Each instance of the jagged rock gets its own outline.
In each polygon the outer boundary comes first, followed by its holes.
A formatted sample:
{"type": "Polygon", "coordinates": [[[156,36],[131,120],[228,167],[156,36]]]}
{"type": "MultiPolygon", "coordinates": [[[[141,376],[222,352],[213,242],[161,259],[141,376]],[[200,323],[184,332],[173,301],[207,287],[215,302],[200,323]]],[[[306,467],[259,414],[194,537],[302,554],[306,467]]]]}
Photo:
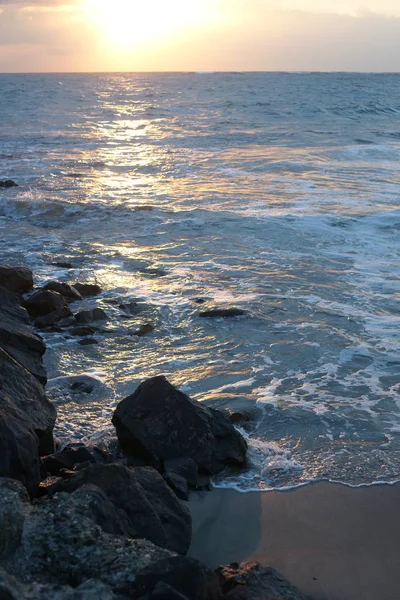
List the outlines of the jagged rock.
{"type": "Polygon", "coordinates": [[[21,266],[0,266],[0,285],[11,292],[19,293],[23,293],[32,288],[33,286],[33,274],[28,268],[21,266]]]}
{"type": "Polygon", "coordinates": [[[136,302],[127,302],[129,303],[125,303],[119,304],[119,308],[123,311],[124,315],[124,316],[128,317],[135,316],[139,314],[143,311],[143,305],[141,305],[136,302]]]}
{"type": "Polygon", "coordinates": [[[78,290],[69,284],[64,282],[50,281],[42,288],[45,290],[49,290],[54,291],[60,294],[64,297],[73,300],[82,300],[82,295],[78,291],[78,290]]]}
{"type": "Polygon", "coordinates": [[[78,323],[89,323],[96,320],[106,320],[109,318],[103,309],[99,308],[93,308],[95,309],[81,311],[76,314],[75,318],[78,323]]]}
{"type": "Polygon", "coordinates": [[[14,414],[12,410],[1,406],[0,413],[0,477],[12,478],[21,481],[25,486],[31,495],[35,494],[41,479],[38,449],[38,440],[33,430],[27,426],[18,415],[14,414]]]}
{"type": "MultiPolygon", "coordinates": [[[[56,417],[56,410],[52,403],[47,399],[42,386],[34,377],[10,356],[0,348],[0,412],[4,414],[7,423],[10,416],[21,421],[25,428],[35,433],[38,439],[39,451],[46,453],[49,449],[50,444],[49,435],[52,440],[52,433],[56,417]],[[41,448],[41,439],[45,448],[41,448]]],[[[9,476],[3,470],[2,476],[9,476]]]]}
{"type": "Polygon", "coordinates": [[[12,479],[4,478],[0,478],[0,561],[6,560],[15,552],[21,541],[25,517],[25,505],[29,504],[29,499],[25,487],[19,482],[12,479]]]}
{"type": "Polygon", "coordinates": [[[205,600],[207,596],[208,580],[211,574],[200,562],[192,558],[176,556],[164,559],[150,565],[138,573],[136,579],[136,583],[132,597],[133,599],[137,599],[148,594],[152,594],[160,583],[162,583],[169,586],[189,600],[205,600]]]}
{"type": "Polygon", "coordinates": [[[146,540],[136,539],[104,533],[91,517],[88,505],[93,497],[81,489],[78,493],[59,493],[51,499],[40,502],[32,508],[30,516],[26,519],[22,537],[22,542],[12,557],[4,566],[10,574],[19,577],[24,584],[33,581],[48,585],[71,585],[75,587],[85,583],[90,591],[89,579],[99,580],[114,590],[118,590],[119,596],[130,598],[134,587],[137,573],[147,566],[161,559],[171,556],[169,551],[158,547],[146,540]]]}
{"type": "Polygon", "coordinates": [[[41,338],[33,333],[31,327],[29,317],[25,309],[21,308],[21,303],[19,297],[0,286],[0,347],[11,356],[41,382],[46,384],[47,378],[46,373],[41,358],[46,349],[45,345],[41,338]]]}
{"type": "Polygon", "coordinates": [[[99,295],[102,291],[101,287],[97,284],[83,283],[78,282],[73,284],[73,286],[81,295],[83,297],[99,295]]]}
{"type": "Polygon", "coordinates": [[[236,431],[224,414],[216,410],[205,407],[194,401],[171,385],[164,377],[160,376],[147,380],[140,385],[134,393],[119,403],[112,418],[121,447],[126,454],[145,459],[164,461],[185,456],[192,458],[200,470],[209,473],[217,473],[224,469],[227,464],[245,465],[247,445],[240,433],[236,431]]]}
{"type": "Polygon", "coordinates": [[[67,307],[67,304],[63,296],[57,292],[49,290],[43,290],[36,292],[25,301],[24,305],[30,316],[33,319],[47,315],[55,311],[61,310],[67,307]]]}
{"type": "Polygon", "coordinates": [[[239,564],[233,563],[229,565],[221,567],[217,570],[223,595],[233,600],[265,600],[266,598],[270,600],[307,600],[307,598],[278,572],[271,568],[262,565],[256,562],[239,564]]]}
{"type": "Polygon", "coordinates": [[[188,484],[185,478],[173,472],[169,472],[164,474],[164,478],[166,482],[169,486],[172,489],[179,499],[186,501],[190,500],[189,499],[189,493],[188,484]]]}
{"type": "Polygon", "coordinates": [[[18,187],[18,184],[12,180],[3,180],[1,181],[0,182],[0,188],[5,188],[18,187]]]}
{"type": "Polygon", "coordinates": [[[241,309],[235,308],[229,308],[225,309],[221,308],[216,308],[200,312],[198,316],[205,318],[228,318],[245,315],[245,311],[241,309]]]}
{"type": "Polygon", "coordinates": [[[153,331],[155,327],[150,324],[144,324],[140,326],[138,330],[135,331],[133,335],[140,337],[141,337],[153,331]]]}
{"type": "Polygon", "coordinates": [[[36,319],[35,318],[34,324],[37,328],[41,328],[50,327],[58,323],[63,319],[70,317],[72,314],[68,307],[66,306],[55,310],[50,313],[36,319]]]}
{"type": "Polygon", "coordinates": [[[83,486],[88,485],[95,486],[100,489],[114,506],[117,519],[109,520],[105,522],[100,520],[98,524],[108,532],[133,537],[142,537],[148,539],[159,546],[182,554],[186,553],[190,545],[191,529],[191,518],[188,509],[174,495],[157,471],[151,468],[141,468],[131,469],[119,464],[93,465],[79,472],[60,484],[59,489],[71,493],[83,486]]]}
{"type": "Polygon", "coordinates": [[[35,583],[28,585],[21,584],[18,580],[7,573],[2,569],[0,569],[0,599],[3,600],[117,600],[110,587],[97,580],[87,580],[75,589],[69,586],[39,584],[35,583]]]}
{"type": "Polygon", "coordinates": [[[164,466],[165,471],[166,475],[171,473],[179,475],[185,479],[189,485],[195,488],[197,486],[198,478],[198,469],[196,464],[194,460],[188,457],[181,457],[183,458],[170,459],[165,461],[164,466]]]}

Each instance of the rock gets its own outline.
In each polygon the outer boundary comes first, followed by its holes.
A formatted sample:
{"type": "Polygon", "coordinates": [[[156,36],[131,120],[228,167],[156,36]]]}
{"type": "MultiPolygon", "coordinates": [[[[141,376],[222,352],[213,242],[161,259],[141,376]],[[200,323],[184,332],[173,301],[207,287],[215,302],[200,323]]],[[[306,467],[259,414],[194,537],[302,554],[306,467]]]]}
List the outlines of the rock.
{"type": "MultiPolygon", "coordinates": [[[[67,306],[62,308],[55,310],[50,313],[36,319],[35,318],[34,325],[38,328],[44,328],[53,326],[58,323],[63,319],[68,318],[72,314],[67,306]]],[[[56,328],[56,332],[60,329],[56,328]]]]}
{"type": "Polygon", "coordinates": [[[86,338],[79,340],[78,343],[83,346],[100,344],[99,343],[97,339],[93,338],[86,338]]]}
{"type": "Polygon", "coordinates": [[[219,568],[217,571],[220,581],[221,588],[224,596],[232,599],[243,600],[307,600],[306,597],[280,574],[272,568],[264,566],[256,562],[240,564],[235,563],[219,568]]]}
{"type": "Polygon", "coordinates": [[[164,478],[166,482],[169,486],[174,492],[178,498],[185,501],[189,501],[189,493],[188,484],[185,478],[177,474],[172,472],[164,473],[164,478]]]}
{"type": "Polygon", "coordinates": [[[261,409],[255,400],[233,396],[226,396],[224,397],[219,397],[204,401],[204,405],[217,409],[226,413],[231,423],[247,423],[256,420],[260,413],[261,409]]]}
{"type": "Polygon", "coordinates": [[[54,291],[60,294],[64,297],[73,300],[82,300],[82,295],[78,291],[78,290],[69,284],[64,282],[50,281],[42,288],[45,290],[49,290],[54,291]]]}
{"type": "Polygon", "coordinates": [[[18,187],[18,184],[12,180],[3,180],[1,181],[0,182],[0,188],[5,188],[18,187]]]}
{"type": "Polygon", "coordinates": [[[223,413],[203,406],[199,403],[194,401],[171,385],[164,377],[160,376],[147,380],[141,384],[133,394],[119,403],[112,418],[121,447],[125,453],[139,458],[165,461],[185,456],[193,459],[200,470],[209,473],[221,472],[228,464],[245,465],[247,445],[243,437],[237,432],[223,413]]]}
{"type": "MultiPolygon", "coordinates": [[[[8,423],[8,416],[12,416],[19,420],[29,429],[37,435],[39,448],[42,439],[47,451],[49,447],[49,434],[52,440],[52,433],[56,417],[56,410],[52,403],[47,399],[42,386],[33,376],[0,348],[0,412],[7,416],[6,420],[8,423]]],[[[3,476],[12,476],[2,471],[3,476]]]]}
{"type": "Polygon", "coordinates": [[[95,331],[92,327],[88,326],[79,326],[75,327],[70,331],[71,335],[76,336],[80,336],[82,337],[92,335],[96,332],[95,331]]]}
{"type": "MultiPolygon", "coordinates": [[[[92,491],[79,490],[79,493],[58,493],[53,498],[38,503],[34,506],[25,522],[21,544],[7,564],[7,570],[11,575],[18,576],[24,584],[33,581],[48,585],[72,585],[74,588],[86,583],[90,591],[89,579],[94,579],[118,591],[118,597],[130,598],[133,591],[137,573],[158,560],[172,556],[169,551],[158,547],[146,540],[108,534],[101,529],[90,516],[94,506],[92,491]]],[[[99,500],[103,501],[105,495],[99,489],[98,496],[99,500]]]]}
{"type": "Polygon", "coordinates": [[[95,463],[96,461],[93,450],[90,450],[82,444],[78,443],[79,444],[70,444],[57,453],[47,456],[43,459],[43,463],[46,470],[50,475],[57,476],[61,469],[73,469],[83,463],[95,463]]]}
{"type": "Polygon", "coordinates": [[[32,429],[26,426],[24,422],[10,410],[6,409],[2,406],[0,410],[0,477],[10,478],[18,480],[26,487],[29,493],[33,496],[36,492],[41,479],[37,437],[32,429]]]}
{"type": "Polygon", "coordinates": [[[14,577],[0,569],[0,596],[1,600],[117,600],[110,587],[97,580],[87,580],[81,585],[74,589],[70,586],[50,585],[34,583],[29,585],[23,585],[14,577]]]}
{"type": "Polygon", "coordinates": [[[78,393],[84,393],[88,394],[92,393],[92,392],[94,388],[94,384],[89,382],[90,381],[75,381],[71,386],[71,390],[78,393]]]}
{"type": "Polygon", "coordinates": [[[53,266],[56,266],[62,268],[69,269],[73,269],[74,267],[70,262],[60,261],[58,262],[49,263],[53,266]]]}
{"type": "Polygon", "coordinates": [[[136,577],[136,582],[132,598],[136,599],[148,594],[152,594],[160,583],[167,585],[189,600],[205,600],[207,596],[208,581],[209,575],[208,569],[195,559],[186,557],[176,556],[162,560],[150,565],[138,573],[136,577]]]}
{"type": "Polygon", "coordinates": [[[107,314],[100,308],[93,308],[95,309],[81,311],[76,314],[75,318],[78,323],[89,323],[93,321],[100,320],[107,320],[108,318],[107,314]]]}
{"type": "Polygon", "coordinates": [[[46,373],[43,365],[42,356],[47,348],[41,338],[34,334],[32,331],[28,314],[21,306],[19,297],[4,288],[0,287],[0,347],[33,375],[42,383],[46,383],[47,379],[46,373]]]}
{"type": "Polygon", "coordinates": [[[50,313],[67,308],[67,304],[62,295],[56,292],[48,290],[42,290],[37,292],[36,292],[25,301],[24,306],[33,320],[38,317],[42,317],[50,313]]]}
{"type": "Polygon", "coordinates": [[[151,600],[188,600],[187,597],[180,594],[177,590],[173,588],[169,585],[163,582],[158,582],[149,596],[146,596],[151,600]]]}
{"type": "Polygon", "coordinates": [[[198,469],[196,464],[194,460],[188,457],[181,457],[183,458],[170,459],[165,461],[164,465],[165,473],[168,474],[174,474],[179,475],[185,479],[189,485],[195,488],[197,487],[198,477],[198,469]]]}
{"type": "Polygon", "coordinates": [[[33,274],[28,268],[21,266],[0,266],[0,285],[11,292],[19,293],[23,293],[32,288],[33,286],[33,274]]]}
{"type": "Polygon", "coordinates": [[[0,562],[8,559],[15,551],[21,542],[23,529],[25,518],[25,505],[29,505],[29,498],[25,488],[20,482],[10,479],[4,478],[0,478],[0,562]]]}
{"type": "Polygon", "coordinates": [[[133,335],[140,337],[141,337],[153,331],[155,327],[150,324],[143,324],[145,325],[141,325],[137,331],[135,331],[133,335]]]}
{"type": "Polygon", "coordinates": [[[156,277],[163,277],[167,275],[168,274],[166,270],[159,268],[153,268],[149,267],[144,269],[139,269],[142,274],[151,276],[156,277]]]}
{"type": "Polygon", "coordinates": [[[223,308],[216,308],[200,312],[198,316],[205,318],[220,318],[218,317],[228,318],[245,315],[245,311],[241,309],[235,308],[221,309],[223,308]]]}
{"type": "Polygon", "coordinates": [[[83,283],[78,282],[73,284],[73,287],[80,293],[82,297],[93,296],[99,295],[102,291],[101,287],[97,284],[83,283]]]}
{"type": "Polygon", "coordinates": [[[162,547],[184,554],[189,549],[191,534],[191,518],[188,509],[176,498],[157,471],[151,468],[137,468],[133,470],[119,464],[101,465],[96,464],[75,474],[69,479],[61,484],[59,489],[71,493],[85,485],[95,486],[103,492],[115,508],[117,518],[105,522],[101,520],[97,522],[105,531],[119,535],[125,535],[136,538],[143,537],[162,547]]]}
{"type": "Polygon", "coordinates": [[[135,316],[141,313],[143,309],[143,305],[141,305],[136,302],[128,302],[130,303],[125,303],[119,304],[119,308],[123,311],[124,315],[124,316],[128,317],[135,316]]]}

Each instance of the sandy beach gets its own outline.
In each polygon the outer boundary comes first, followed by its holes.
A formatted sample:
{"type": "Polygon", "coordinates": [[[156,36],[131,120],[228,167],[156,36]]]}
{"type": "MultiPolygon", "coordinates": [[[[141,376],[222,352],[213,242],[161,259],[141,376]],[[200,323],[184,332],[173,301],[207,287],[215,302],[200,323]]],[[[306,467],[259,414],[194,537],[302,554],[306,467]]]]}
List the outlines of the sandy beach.
{"type": "Polygon", "coordinates": [[[359,488],[351,488],[339,484],[319,483],[291,491],[239,493],[233,490],[221,489],[194,495],[189,504],[193,518],[193,541],[189,553],[212,567],[233,561],[259,560],[277,569],[306,594],[316,600],[397,600],[400,596],[399,576],[400,570],[400,520],[399,515],[400,485],[387,485],[359,488]]]}

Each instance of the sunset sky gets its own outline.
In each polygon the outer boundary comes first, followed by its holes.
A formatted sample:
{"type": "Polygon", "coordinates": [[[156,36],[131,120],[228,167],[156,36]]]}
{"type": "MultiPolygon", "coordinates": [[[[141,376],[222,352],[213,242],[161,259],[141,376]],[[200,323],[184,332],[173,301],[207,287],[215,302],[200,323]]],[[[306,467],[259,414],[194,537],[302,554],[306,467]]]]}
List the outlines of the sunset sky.
{"type": "Polygon", "coordinates": [[[279,70],[301,70],[400,71],[400,0],[368,0],[362,4],[358,0],[62,0],[0,0],[0,72],[86,71],[279,70]]]}

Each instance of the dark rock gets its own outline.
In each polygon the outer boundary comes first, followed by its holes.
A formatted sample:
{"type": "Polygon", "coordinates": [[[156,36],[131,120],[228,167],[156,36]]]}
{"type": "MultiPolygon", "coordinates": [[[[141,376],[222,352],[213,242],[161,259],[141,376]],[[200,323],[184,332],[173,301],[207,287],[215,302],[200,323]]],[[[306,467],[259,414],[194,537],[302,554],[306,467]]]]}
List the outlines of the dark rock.
{"type": "Polygon", "coordinates": [[[245,465],[247,445],[243,437],[237,432],[223,413],[203,406],[178,390],[164,378],[160,376],[144,381],[132,395],[124,399],[117,407],[112,418],[121,447],[126,454],[140,457],[146,459],[152,458],[164,461],[185,456],[192,458],[200,470],[210,473],[217,473],[224,469],[227,464],[245,465]]]}
{"type": "Polygon", "coordinates": [[[272,568],[264,566],[256,562],[240,564],[234,563],[220,568],[216,571],[219,577],[222,591],[225,597],[240,600],[307,600],[306,597],[280,574],[272,568]]]}
{"type": "Polygon", "coordinates": [[[141,571],[137,573],[134,591],[132,598],[137,599],[146,594],[152,594],[157,586],[161,583],[168,585],[189,600],[205,600],[207,596],[208,580],[209,575],[208,570],[200,562],[195,559],[186,557],[177,556],[164,559],[152,564],[141,571]]]}
{"type": "Polygon", "coordinates": [[[152,600],[188,600],[187,596],[183,595],[169,585],[163,582],[159,582],[155,587],[149,597],[152,600]]]}
{"type": "Polygon", "coordinates": [[[73,269],[74,267],[71,263],[62,261],[58,261],[60,262],[49,263],[54,266],[56,266],[62,268],[69,269],[73,269]]]}
{"type": "Polygon", "coordinates": [[[245,315],[245,311],[241,309],[235,308],[222,309],[222,308],[212,309],[200,312],[198,316],[205,318],[220,318],[218,317],[228,318],[245,315]]]}
{"type": "Polygon", "coordinates": [[[70,316],[60,320],[58,323],[58,326],[62,328],[66,328],[69,327],[74,326],[77,324],[74,316],[70,316]]]}
{"type": "Polygon", "coordinates": [[[93,391],[94,387],[95,387],[93,383],[91,383],[88,381],[78,381],[80,380],[73,382],[71,386],[71,390],[76,392],[79,393],[84,393],[89,394],[93,391]]]}
{"type": "Polygon", "coordinates": [[[108,318],[107,314],[100,308],[95,308],[91,310],[86,310],[78,312],[75,316],[76,321],[79,323],[89,323],[96,320],[107,320],[108,318]]]}
{"type": "Polygon", "coordinates": [[[82,295],[78,291],[78,290],[69,284],[64,282],[50,281],[42,289],[54,291],[60,294],[64,297],[73,300],[82,300],[82,295]]]}
{"type": "Polygon", "coordinates": [[[80,293],[82,297],[93,296],[99,295],[102,291],[101,287],[97,284],[81,283],[78,282],[73,284],[73,287],[80,293]]]}
{"type": "Polygon", "coordinates": [[[57,476],[62,469],[72,470],[77,468],[77,466],[84,464],[88,466],[100,459],[101,454],[92,448],[90,449],[85,446],[81,443],[71,443],[56,453],[51,455],[46,456],[43,460],[43,464],[46,470],[46,472],[53,476],[57,476]]]}
{"type": "Polygon", "coordinates": [[[207,298],[200,297],[196,298],[193,298],[192,301],[197,304],[203,304],[210,300],[210,298],[207,298]]]}
{"type": "Polygon", "coordinates": [[[198,469],[196,464],[194,460],[188,457],[181,457],[183,458],[170,459],[165,461],[164,468],[167,475],[171,473],[179,475],[185,479],[189,485],[193,487],[197,487],[198,477],[198,469]]]}
{"type": "Polygon", "coordinates": [[[43,316],[35,319],[34,324],[38,328],[42,328],[51,327],[58,323],[63,319],[68,318],[72,314],[68,307],[59,308],[55,310],[50,313],[43,316]]]}
{"type": "Polygon", "coordinates": [[[260,413],[261,409],[255,400],[233,396],[231,397],[228,396],[224,397],[219,397],[204,401],[204,405],[217,409],[226,413],[231,423],[247,423],[256,420],[260,413]]]}
{"type": "Polygon", "coordinates": [[[130,303],[125,303],[119,304],[119,308],[124,312],[124,316],[131,317],[131,316],[135,316],[139,314],[143,311],[143,306],[139,304],[136,302],[128,302],[130,303]]]}
{"type": "MultiPolygon", "coordinates": [[[[38,437],[39,449],[40,451],[40,442],[42,438],[44,446],[49,447],[49,437],[52,433],[56,417],[56,409],[48,400],[40,383],[26,370],[18,363],[11,358],[7,353],[0,349],[0,372],[1,376],[0,395],[0,412],[6,411],[8,415],[12,415],[24,423],[26,428],[34,431],[38,437]]],[[[3,470],[2,476],[9,476],[3,470]]]]}
{"type": "Polygon", "coordinates": [[[92,335],[96,332],[95,331],[92,327],[88,326],[79,326],[75,327],[70,331],[71,335],[76,336],[80,336],[82,337],[92,335]]]}
{"type": "MultiPolygon", "coordinates": [[[[29,504],[29,499],[26,490],[22,484],[11,479],[4,478],[0,478],[0,561],[4,561],[10,557],[20,545],[21,541],[25,517],[25,505],[29,504]]],[[[0,591],[0,598],[2,597],[0,591]]]]}
{"type": "Polygon", "coordinates": [[[26,426],[24,422],[9,410],[5,409],[2,405],[0,412],[0,477],[12,478],[22,482],[32,496],[35,494],[41,479],[37,437],[32,429],[26,426]]]}
{"type": "Polygon", "coordinates": [[[5,188],[18,187],[18,184],[12,180],[1,180],[0,183],[0,188],[5,188]]]}
{"type": "Polygon", "coordinates": [[[67,304],[62,295],[56,292],[48,290],[44,290],[36,292],[25,301],[24,306],[28,312],[31,318],[35,319],[35,318],[44,316],[55,311],[61,310],[67,307],[67,304]]]}
{"type": "Polygon", "coordinates": [[[48,455],[41,460],[48,474],[54,477],[58,476],[59,472],[63,469],[72,469],[74,465],[70,463],[68,459],[64,458],[60,452],[56,454],[48,455]]]}
{"type": "Polygon", "coordinates": [[[133,335],[140,337],[141,337],[153,331],[155,327],[150,324],[142,324],[137,331],[135,331],[133,335]]]}
{"type": "MultiPolygon", "coordinates": [[[[118,590],[118,597],[131,597],[137,573],[150,564],[172,554],[168,551],[160,548],[146,540],[106,534],[91,517],[94,506],[94,497],[90,489],[83,489],[76,493],[59,493],[50,499],[36,504],[26,520],[23,535],[23,541],[7,564],[7,569],[12,575],[17,576],[25,583],[33,581],[49,585],[72,585],[74,588],[86,582],[89,587],[88,579],[100,580],[112,589],[118,590]]],[[[97,498],[102,502],[105,498],[103,492],[99,489],[97,498]]],[[[50,595],[49,600],[55,598],[50,595]]]]}
{"type": "Polygon", "coordinates": [[[32,288],[33,286],[33,277],[32,273],[28,268],[21,266],[0,266],[0,285],[11,292],[19,293],[23,293],[32,288]]]}
{"type": "Polygon", "coordinates": [[[28,314],[21,306],[19,297],[4,288],[0,287],[0,347],[5,351],[42,383],[46,383],[47,379],[46,373],[43,366],[42,357],[46,349],[46,347],[42,339],[33,333],[31,328],[28,314]]]}
{"type": "Polygon", "coordinates": [[[93,485],[100,489],[114,506],[118,519],[112,520],[112,527],[109,522],[97,522],[102,528],[107,527],[106,532],[121,535],[126,535],[134,538],[141,537],[148,539],[159,546],[181,553],[186,553],[190,545],[191,529],[191,518],[187,508],[176,498],[157,471],[151,468],[139,468],[132,470],[122,465],[116,464],[109,465],[94,465],[73,475],[70,479],[62,484],[60,489],[71,493],[85,485],[93,485]]]}
{"type": "Polygon", "coordinates": [[[99,344],[98,340],[97,340],[94,338],[86,338],[79,340],[78,343],[83,346],[94,345],[95,345],[99,344]]]}
{"type": "Polygon", "coordinates": [[[189,499],[189,493],[188,484],[185,478],[175,473],[171,472],[164,473],[164,478],[166,482],[169,486],[172,489],[179,499],[186,501],[190,500],[189,499]]]}
{"type": "Polygon", "coordinates": [[[164,269],[156,268],[149,268],[151,267],[144,269],[139,269],[142,274],[151,276],[156,277],[163,277],[167,275],[168,273],[164,269]]]}

